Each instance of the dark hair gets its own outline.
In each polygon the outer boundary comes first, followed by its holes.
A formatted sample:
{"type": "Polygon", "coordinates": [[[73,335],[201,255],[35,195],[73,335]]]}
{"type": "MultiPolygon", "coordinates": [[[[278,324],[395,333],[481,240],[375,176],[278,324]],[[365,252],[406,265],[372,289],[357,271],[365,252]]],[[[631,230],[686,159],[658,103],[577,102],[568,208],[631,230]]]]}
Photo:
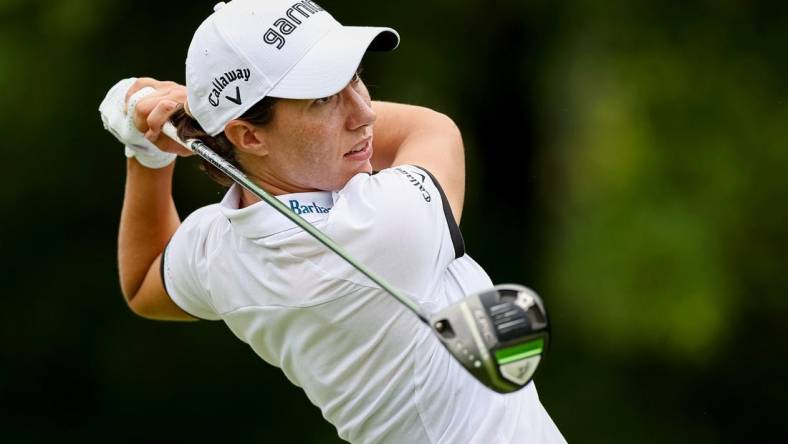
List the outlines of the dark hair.
{"type": "MultiPolygon", "coordinates": [[[[197,121],[191,117],[182,108],[173,114],[171,120],[177,129],[178,136],[183,140],[194,138],[199,139],[220,156],[241,170],[244,170],[238,162],[234,145],[230,141],[223,132],[213,136],[208,135],[197,121]]],[[[239,119],[243,120],[258,126],[264,126],[271,122],[274,116],[274,105],[280,99],[272,97],[265,97],[242,114],[239,119]]],[[[201,169],[206,172],[211,179],[223,186],[228,187],[234,182],[207,161],[202,160],[201,169]]]]}

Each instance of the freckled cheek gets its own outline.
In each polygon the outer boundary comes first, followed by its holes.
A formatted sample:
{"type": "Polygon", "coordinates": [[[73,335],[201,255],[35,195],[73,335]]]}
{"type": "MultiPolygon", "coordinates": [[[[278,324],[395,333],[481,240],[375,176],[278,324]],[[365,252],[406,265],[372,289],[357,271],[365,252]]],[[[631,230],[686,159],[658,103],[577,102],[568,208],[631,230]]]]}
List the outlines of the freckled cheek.
{"type": "Polygon", "coordinates": [[[334,168],[333,163],[336,163],[336,156],[332,155],[333,151],[324,141],[325,139],[318,138],[316,139],[311,139],[308,145],[304,146],[301,155],[300,163],[306,167],[312,177],[321,177],[331,172],[334,168]]]}
{"type": "Polygon", "coordinates": [[[335,128],[326,126],[312,132],[310,139],[313,143],[313,148],[321,154],[319,156],[327,159],[336,158],[342,149],[342,142],[341,131],[336,130],[335,128]]]}
{"type": "Polygon", "coordinates": [[[320,180],[335,175],[342,166],[340,151],[342,151],[342,129],[338,122],[330,122],[325,119],[318,122],[303,123],[290,128],[289,141],[288,163],[307,177],[320,180]]]}

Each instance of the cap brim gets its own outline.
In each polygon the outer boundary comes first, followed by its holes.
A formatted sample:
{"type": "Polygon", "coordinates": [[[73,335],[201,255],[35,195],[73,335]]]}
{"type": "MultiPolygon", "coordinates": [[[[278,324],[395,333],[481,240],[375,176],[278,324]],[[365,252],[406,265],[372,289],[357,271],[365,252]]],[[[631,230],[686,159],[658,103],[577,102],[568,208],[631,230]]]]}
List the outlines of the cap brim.
{"type": "Polygon", "coordinates": [[[360,27],[344,26],[329,33],[309,50],[306,54],[266,95],[272,97],[296,99],[311,99],[329,96],[343,89],[351,79],[366,51],[391,51],[399,45],[399,35],[394,29],[379,27],[360,27]]]}

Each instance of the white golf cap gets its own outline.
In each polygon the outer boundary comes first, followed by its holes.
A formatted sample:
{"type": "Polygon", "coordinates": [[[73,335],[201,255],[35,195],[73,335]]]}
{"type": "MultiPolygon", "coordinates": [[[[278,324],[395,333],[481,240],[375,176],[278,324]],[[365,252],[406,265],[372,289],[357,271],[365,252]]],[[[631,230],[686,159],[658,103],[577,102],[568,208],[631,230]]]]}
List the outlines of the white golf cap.
{"type": "Polygon", "coordinates": [[[189,48],[186,63],[186,82],[189,110],[205,131],[213,136],[223,131],[227,122],[240,116],[253,105],[266,96],[296,99],[320,98],[335,94],[348,84],[366,51],[387,51],[398,47],[399,36],[394,29],[381,27],[357,27],[343,26],[312,0],[234,0],[228,3],[220,2],[214,8],[214,12],[196,30],[189,48]]]}

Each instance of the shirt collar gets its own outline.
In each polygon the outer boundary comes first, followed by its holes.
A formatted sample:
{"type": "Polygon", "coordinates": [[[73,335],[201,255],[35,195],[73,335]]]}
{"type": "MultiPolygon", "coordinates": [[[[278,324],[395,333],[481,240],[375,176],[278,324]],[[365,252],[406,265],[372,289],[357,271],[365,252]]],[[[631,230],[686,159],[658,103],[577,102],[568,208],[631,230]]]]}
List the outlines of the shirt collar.
{"type": "MultiPolygon", "coordinates": [[[[227,192],[219,205],[221,212],[241,235],[248,238],[258,238],[272,235],[297,227],[294,223],[281,214],[267,203],[263,201],[258,202],[244,208],[239,208],[242,192],[242,188],[237,184],[233,184],[227,192]]],[[[322,191],[296,193],[274,196],[294,212],[310,223],[325,219],[334,204],[332,192],[322,191]]]]}

